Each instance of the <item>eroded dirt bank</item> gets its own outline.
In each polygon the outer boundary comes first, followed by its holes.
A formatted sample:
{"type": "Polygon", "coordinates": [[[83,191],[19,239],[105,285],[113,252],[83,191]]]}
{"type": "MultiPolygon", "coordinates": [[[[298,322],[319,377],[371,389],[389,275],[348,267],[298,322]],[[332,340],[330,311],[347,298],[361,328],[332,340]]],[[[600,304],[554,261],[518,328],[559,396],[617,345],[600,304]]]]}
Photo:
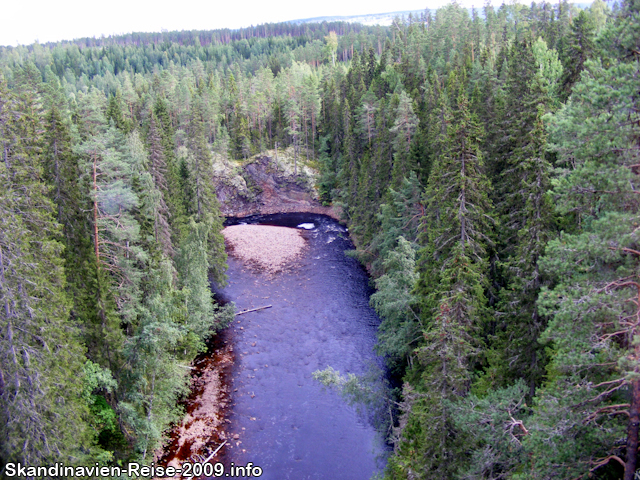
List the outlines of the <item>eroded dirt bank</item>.
{"type": "Polygon", "coordinates": [[[292,149],[287,149],[276,156],[275,151],[270,150],[242,163],[217,159],[214,168],[214,185],[221,208],[221,213],[227,217],[243,217],[260,214],[268,214],[302,212],[326,215],[339,220],[340,212],[332,207],[323,206],[319,201],[316,186],[318,179],[318,172],[300,162],[295,166],[292,156],[292,149]]]}

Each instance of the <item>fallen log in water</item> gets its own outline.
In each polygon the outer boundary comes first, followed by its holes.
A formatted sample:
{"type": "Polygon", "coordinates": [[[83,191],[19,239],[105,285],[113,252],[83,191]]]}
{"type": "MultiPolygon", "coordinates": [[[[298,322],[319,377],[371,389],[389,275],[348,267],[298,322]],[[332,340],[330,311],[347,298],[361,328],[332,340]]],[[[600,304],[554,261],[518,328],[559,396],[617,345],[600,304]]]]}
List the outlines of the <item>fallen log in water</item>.
{"type": "Polygon", "coordinates": [[[273,307],[271,306],[273,305],[266,305],[268,306],[264,306],[251,309],[236,313],[235,315],[237,316],[242,315],[246,313],[250,313],[251,312],[260,310],[273,307]]]}

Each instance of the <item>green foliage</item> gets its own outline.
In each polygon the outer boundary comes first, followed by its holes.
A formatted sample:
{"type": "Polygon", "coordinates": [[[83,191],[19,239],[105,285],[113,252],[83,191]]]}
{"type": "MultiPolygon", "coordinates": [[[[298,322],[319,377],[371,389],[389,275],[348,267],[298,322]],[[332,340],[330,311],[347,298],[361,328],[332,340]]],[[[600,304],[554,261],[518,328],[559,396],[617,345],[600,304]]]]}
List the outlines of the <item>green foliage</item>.
{"type": "Polygon", "coordinates": [[[350,373],[345,376],[339,375],[341,374],[330,366],[325,369],[313,372],[313,378],[321,383],[326,387],[336,389],[352,404],[360,404],[368,402],[372,394],[370,386],[364,385],[358,377],[354,374],[350,373]]]}
{"type": "Polygon", "coordinates": [[[177,291],[173,285],[174,272],[171,262],[165,259],[151,271],[149,289],[137,331],[129,338],[125,347],[125,354],[127,358],[126,397],[118,406],[124,420],[134,433],[136,450],[143,460],[160,445],[163,439],[163,433],[170,423],[179,420],[182,410],[176,406],[177,400],[188,392],[188,379],[187,370],[181,362],[190,362],[202,348],[200,344],[192,345],[189,338],[193,329],[187,322],[188,309],[185,304],[188,300],[184,292],[177,291]]]}
{"type": "Polygon", "coordinates": [[[470,361],[477,353],[479,342],[475,333],[482,324],[486,313],[486,301],[484,291],[488,284],[486,247],[490,242],[492,220],[490,203],[488,199],[489,182],[483,173],[481,156],[477,144],[481,131],[468,110],[468,103],[463,93],[458,96],[457,111],[452,115],[447,131],[447,144],[445,153],[434,165],[426,192],[427,202],[421,228],[426,233],[418,267],[419,278],[415,292],[419,299],[423,329],[423,342],[414,351],[420,367],[413,372],[418,378],[415,399],[407,403],[403,410],[406,422],[422,440],[419,446],[413,446],[414,436],[401,435],[401,447],[408,452],[415,452],[427,459],[416,474],[420,478],[449,478],[455,470],[460,438],[453,434],[452,416],[446,404],[468,393],[471,367],[470,361]]]}
{"type": "Polygon", "coordinates": [[[527,429],[530,412],[525,402],[527,386],[521,379],[512,386],[491,391],[488,395],[480,398],[472,394],[465,398],[449,404],[455,425],[463,439],[467,448],[471,453],[471,457],[460,462],[457,478],[465,479],[480,478],[484,479],[517,478],[523,471],[528,459],[522,443],[531,432],[527,429]]]}
{"type": "Polygon", "coordinates": [[[351,373],[344,376],[330,366],[325,369],[314,371],[311,376],[325,387],[337,391],[349,405],[356,407],[359,415],[368,416],[370,420],[374,422],[379,431],[386,435],[391,431],[390,414],[395,407],[391,396],[392,392],[384,376],[384,372],[378,366],[372,366],[367,373],[358,376],[351,373]]]}
{"type": "Polygon", "coordinates": [[[562,78],[562,86],[564,93],[563,100],[567,99],[573,86],[580,78],[580,74],[584,70],[586,61],[592,58],[595,48],[594,41],[594,37],[596,26],[594,21],[590,15],[585,11],[581,11],[571,25],[571,33],[568,41],[564,46],[563,52],[564,56],[563,63],[565,67],[565,71],[562,78]]]}
{"type": "Polygon", "coordinates": [[[212,302],[212,296],[207,276],[208,268],[208,239],[211,225],[206,223],[196,223],[192,218],[189,228],[189,233],[181,245],[177,260],[177,267],[181,286],[183,287],[186,295],[187,314],[186,321],[189,329],[195,333],[199,343],[198,350],[204,349],[204,340],[214,333],[216,329],[225,327],[231,320],[229,309],[220,309],[212,302]]]}
{"type": "Polygon", "coordinates": [[[397,187],[400,183],[402,178],[408,177],[411,171],[415,170],[415,166],[410,163],[410,150],[419,121],[413,110],[409,96],[408,96],[403,89],[400,93],[394,126],[390,128],[390,132],[395,134],[394,147],[394,154],[393,177],[392,186],[397,187]]]}
{"type": "Polygon", "coordinates": [[[59,241],[61,226],[56,222],[54,205],[48,197],[39,157],[44,147],[40,132],[44,117],[41,112],[36,83],[29,85],[30,71],[29,67],[18,74],[26,77],[18,90],[8,92],[4,78],[0,75],[0,140],[4,154],[0,169],[0,213],[3,225],[0,231],[0,344],[0,456],[1,462],[18,461],[36,466],[55,460],[76,461],[80,452],[78,446],[91,442],[89,432],[83,419],[88,411],[82,396],[82,377],[76,374],[82,369],[84,349],[80,342],[78,329],[69,319],[70,300],[65,290],[65,275],[62,256],[63,246],[59,241]]]}
{"type": "MultiPolygon", "coordinates": [[[[302,158],[320,166],[320,200],[341,208],[361,259],[371,271],[377,290],[370,301],[382,319],[378,346],[404,385],[392,440],[396,448],[386,471],[387,478],[620,478],[622,461],[632,476],[634,443],[626,416],[640,416],[640,390],[637,346],[638,206],[638,2],[626,1],[611,14],[600,0],[583,12],[563,0],[557,4],[484,6],[483,16],[454,4],[379,28],[335,22],[319,24],[272,24],[235,31],[167,32],[0,49],[0,133],[3,156],[0,187],[0,304],[6,307],[0,321],[0,372],[1,458],[33,462],[82,459],[82,451],[103,462],[150,458],[168,424],[182,414],[176,403],[187,389],[187,365],[215,331],[230,322],[233,313],[212,302],[209,280],[225,283],[225,255],[220,212],[214,189],[216,161],[226,163],[261,152],[278,151],[278,163],[298,175],[302,158]]],[[[330,369],[316,374],[354,400],[372,399],[380,393],[361,378],[343,377],[330,369]]],[[[393,404],[385,393],[384,418],[393,404]]]]}
{"type": "MultiPolygon", "coordinates": [[[[564,108],[550,119],[550,137],[553,150],[558,153],[561,166],[553,185],[557,212],[577,212],[581,227],[576,233],[565,233],[548,244],[539,266],[554,277],[557,283],[541,292],[538,305],[551,319],[542,337],[552,351],[550,383],[538,395],[536,413],[543,432],[552,432],[557,454],[552,461],[558,471],[573,475],[586,472],[590,458],[614,454],[625,459],[625,478],[633,478],[637,445],[633,443],[637,407],[640,401],[637,388],[639,365],[635,341],[638,307],[636,302],[638,266],[637,244],[638,207],[636,166],[639,161],[636,146],[640,133],[637,121],[630,122],[630,112],[638,103],[634,80],[638,74],[638,61],[625,55],[617,56],[631,38],[640,39],[637,26],[631,19],[638,18],[638,10],[630,3],[625,6],[616,22],[605,30],[601,38],[609,40],[613,36],[623,41],[603,43],[609,55],[606,59],[587,61],[580,80],[564,108]],[[553,424],[560,416],[564,417],[564,429],[554,429],[553,424]],[[618,441],[627,429],[627,450],[623,452],[624,442],[618,441]]],[[[541,456],[542,440],[533,436],[532,448],[537,456],[541,456]]],[[[605,470],[610,467],[603,463],[595,467],[605,470]]]]}
{"type": "Polygon", "coordinates": [[[421,339],[420,331],[422,326],[419,318],[415,311],[416,296],[412,292],[418,277],[415,268],[415,247],[402,236],[397,239],[398,246],[386,256],[383,267],[386,273],[375,281],[377,291],[371,297],[370,302],[382,320],[378,335],[379,341],[378,348],[379,354],[388,355],[392,363],[404,363],[415,347],[417,341],[421,339]]]}
{"type": "Polygon", "coordinates": [[[412,244],[417,245],[420,220],[424,212],[421,197],[423,189],[417,178],[415,172],[411,172],[409,178],[403,179],[402,185],[397,191],[392,188],[388,190],[389,203],[380,204],[380,211],[377,216],[380,223],[380,230],[372,239],[371,246],[377,257],[371,265],[372,272],[376,276],[387,271],[384,262],[391,251],[397,246],[399,237],[403,236],[412,244]]]}

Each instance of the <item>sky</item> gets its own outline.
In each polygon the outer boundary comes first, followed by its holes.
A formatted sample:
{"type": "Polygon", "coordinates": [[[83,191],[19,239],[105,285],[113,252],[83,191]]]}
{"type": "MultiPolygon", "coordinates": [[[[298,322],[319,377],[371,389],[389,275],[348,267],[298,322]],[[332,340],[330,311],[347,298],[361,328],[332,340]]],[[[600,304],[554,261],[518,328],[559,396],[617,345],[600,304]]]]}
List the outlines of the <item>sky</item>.
{"type": "MultiPolygon", "coordinates": [[[[229,28],[237,28],[264,23],[327,16],[342,16],[435,8],[444,4],[448,0],[378,0],[356,1],[334,0],[294,0],[289,2],[256,0],[111,0],[102,2],[79,0],[3,0],[0,4],[0,45],[29,45],[37,40],[41,43],[85,37],[96,37],[143,31],[179,30],[229,28]]],[[[469,7],[474,0],[462,0],[461,4],[469,7]]],[[[485,0],[475,0],[476,6],[481,7],[485,0]]]]}

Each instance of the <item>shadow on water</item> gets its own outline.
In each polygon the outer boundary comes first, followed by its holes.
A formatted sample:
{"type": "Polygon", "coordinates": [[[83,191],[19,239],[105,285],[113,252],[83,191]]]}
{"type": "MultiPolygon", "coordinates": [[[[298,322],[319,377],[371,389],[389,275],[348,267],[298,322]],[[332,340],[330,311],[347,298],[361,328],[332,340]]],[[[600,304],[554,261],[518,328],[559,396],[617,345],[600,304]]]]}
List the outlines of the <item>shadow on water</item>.
{"type": "Polygon", "coordinates": [[[228,286],[214,293],[223,302],[235,302],[238,312],[271,304],[271,308],[238,316],[224,334],[224,340],[234,351],[234,362],[225,381],[229,392],[231,407],[227,412],[229,422],[223,435],[228,441],[220,459],[229,473],[232,465],[241,466],[250,463],[262,469],[261,479],[277,480],[294,479],[369,479],[384,467],[388,450],[372,422],[350,405],[336,392],[326,389],[311,377],[313,372],[330,366],[344,374],[366,375],[375,366],[382,369],[383,361],[373,353],[379,318],[369,306],[371,290],[366,272],[356,260],[345,255],[344,251],[353,248],[346,228],[327,216],[311,214],[277,214],[228,219],[225,225],[256,224],[299,228],[307,243],[307,250],[291,267],[276,275],[269,275],[244,264],[231,253],[229,257],[228,286]]]}

